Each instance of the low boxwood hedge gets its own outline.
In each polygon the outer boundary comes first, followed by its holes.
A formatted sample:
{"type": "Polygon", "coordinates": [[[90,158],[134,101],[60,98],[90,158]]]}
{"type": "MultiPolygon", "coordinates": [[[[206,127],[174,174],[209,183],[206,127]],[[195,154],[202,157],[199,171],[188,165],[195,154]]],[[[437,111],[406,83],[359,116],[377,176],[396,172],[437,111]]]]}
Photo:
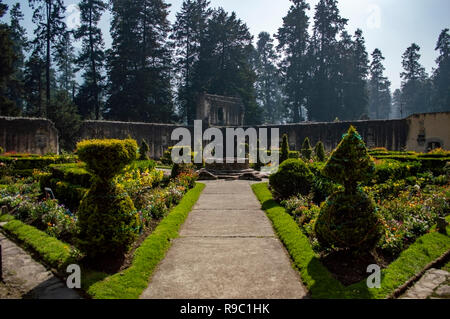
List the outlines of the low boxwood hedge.
{"type": "Polygon", "coordinates": [[[43,263],[55,269],[60,272],[65,273],[67,266],[78,262],[80,255],[72,246],[57,239],[36,228],[14,219],[11,215],[2,215],[0,220],[8,223],[2,226],[2,230],[10,237],[21,244],[26,249],[30,251],[43,261],[43,263]]]}

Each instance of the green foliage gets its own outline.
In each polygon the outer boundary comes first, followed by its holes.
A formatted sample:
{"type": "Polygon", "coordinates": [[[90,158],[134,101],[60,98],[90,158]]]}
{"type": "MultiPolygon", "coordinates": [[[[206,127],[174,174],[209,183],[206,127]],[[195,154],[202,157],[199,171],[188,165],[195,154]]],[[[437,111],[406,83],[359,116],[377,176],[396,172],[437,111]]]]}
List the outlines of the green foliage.
{"type": "Polygon", "coordinates": [[[52,178],[67,182],[74,185],[78,185],[86,188],[90,187],[92,178],[92,174],[89,173],[86,169],[86,163],[70,163],[68,164],[54,164],[49,166],[49,170],[52,178]]]}
{"type": "Polygon", "coordinates": [[[14,175],[24,175],[31,176],[32,171],[36,169],[39,170],[45,170],[48,166],[52,164],[69,163],[73,163],[76,161],[76,157],[65,155],[59,155],[61,156],[53,155],[43,156],[27,154],[15,154],[11,155],[5,156],[0,156],[0,163],[4,163],[9,170],[9,174],[14,175]]]}
{"type": "Polygon", "coordinates": [[[323,162],[326,160],[324,146],[322,142],[320,140],[316,145],[314,150],[316,157],[318,161],[323,162]]]}
{"type": "Polygon", "coordinates": [[[4,153],[4,149],[0,146],[0,154],[3,154],[4,153]]]}
{"type": "Polygon", "coordinates": [[[288,158],[291,159],[299,159],[300,157],[300,152],[296,151],[289,151],[289,153],[288,158]]]}
{"type": "Polygon", "coordinates": [[[80,159],[86,162],[88,170],[95,174],[97,178],[81,202],[78,213],[78,225],[80,229],[79,238],[79,246],[88,256],[93,258],[107,254],[120,255],[126,252],[129,247],[136,238],[140,227],[139,215],[135,211],[134,204],[122,186],[116,184],[113,177],[119,173],[137,157],[137,144],[135,140],[128,139],[126,140],[88,140],[78,143],[77,150],[80,159]]]}
{"type": "Polygon", "coordinates": [[[149,147],[146,141],[144,140],[142,140],[141,146],[139,150],[140,157],[138,158],[141,160],[149,160],[149,158],[147,154],[149,151],[149,147]]]}
{"type": "Polygon", "coordinates": [[[323,202],[326,198],[335,192],[342,190],[342,186],[334,182],[327,177],[323,175],[322,171],[325,164],[324,162],[314,162],[312,163],[307,163],[308,166],[313,174],[314,177],[312,186],[313,200],[318,205],[323,202]]]}
{"type": "Polygon", "coordinates": [[[286,134],[284,134],[282,138],[282,143],[280,153],[280,164],[287,160],[289,157],[289,153],[290,149],[289,148],[288,135],[286,134]]]}
{"type": "Polygon", "coordinates": [[[136,251],[131,266],[122,272],[109,277],[92,285],[87,292],[91,296],[96,299],[137,299],[148,286],[149,279],[159,263],[164,257],[167,250],[170,248],[172,240],[178,236],[178,231],[198,199],[205,186],[204,184],[197,184],[194,188],[187,193],[181,201],[158,226],[146,239],[136,251]]]}
{"type": "Polygon", "coordinates": [[[312,146],[311,148],[310,142],[308,137],[306,137],[303,142],[301,150],[301,153],[304,160],[309,161],[311,158],[312,150],[312,146]]]}
{"type": "Polygon", "coordinates": [[[369,156],[363,140],[352,125],[342,140],[327,162],[323,170],[324,175],[336,182],[343,184],[345,189],[330,196],[321,207],[321,212],[315,224],[315,232],[320,244],[325,247],[345,248],[360,252],[372,249],[377,243],[381,235],[381,231],[379,219],[375,211],[375,206],[372,199],[362,192],[357,190],[358,181],[368,181],[372,177],[375,167],[373,159],[369,156]]]}
{"type": "Polygon", "coordinates": [[[186,164],[183,163],[179,164],[176,163],[172,165],[171,178],[175,178],[181,174],[182,173],[193,173],[194,171],[194,167],[192,163],[186,164]]]}
{"type": "Polygon", "coordinates": [[[127,250],[137,237],[139,226],[139,218],[137,214],[133,203],[128,195],[123,188],[110,181],[107,182],[98,180],[92,186],[81,202],[78,212],[78,226],[80,230],[78,244],[79,248],[83,251],[90,257],[94,257],[111,254],[119,256],[127,251],[127,250]]]}
{"type": "Polygon", "coordinates": [[[77,144],[77,153],[80,159],[86,163],[89,171],[103,180],[109,180],[119,173],[137,157],[137,144],[135,140],[130,139],[124,140],[107,139],[103,140],[86,140],[82,141],[77,144]]]}
{"type": "Polygon", "coordinates": [[[2,227],[8,234],[16,239],[24,245],[28,249],[29,249],[38,255],[40,259],[42,259],[44,263],[64,273],[66,272],[66,267],[70,264],[76,264],[80,258],[80,253],[75,248],[31,226],[25,224],[17,220],[12,220],[2,227]]]}
{"type": "Polygon", "coordinates": [[[376,183],[383,183],[390,179],[398,180],[406,178],[412,176],[416,176],[420,171],[421,163],[417,161],[413,162],[402,162],[394,160],[381,160],[376,162],[375,168],[375,172],[374,179],[376,183]]]}
{"type": "Polygon", "coordinates": [[[281,164],[277,172],[269,177],[270,181],[270,185],[277,197],[281,199],[286,199],[292,196],[300,194],[303,195],[307,195],[310,191],[313,180],[313,175],[305,163],[300,159],[288,159],[281,164]]]}
{"type": "MultiPolygon", "coordinates": [[[[381,281],[381,289],[368,289],[365,279],[358,283],[345,287],[325,268],[315,254],[307,237],[301,231],[293,219],[278,203],[274,201],[266,183],[252,184],[253,190],[273,224],[275,231],[287,249],[296,267],[299,271],[303,282],[314,299],[332,298],[345,298],[384,299],[409,279],[422,270],[426,265],[442,255],[450,249],[450,237],[436,232],[429,233],[421,237],[407,249],[401,253],[399,257],[386,268],[382,270],[381,281]]],[[[446,230],[450,233],[450,224],[446,230]]],[[[450,215],[445,219],[450,222],[450,215]]]]}
{"type": "Polygon", "coordinates": [[[373,174],[375,167],[373,160],[368,153],[364,143],[361,137],[353,126],[351,126],[336,149],[332,153],[323,170],[324,175],[328,177],[332,180],[345,186],[346,193],[355,193],[358,182],[370,180],[373,174]]]}
{"type": "Polygon", "coordinates": [[[378,217],[375,213],[375,205],[372,199],[362,192],[353,194],[349,194],[342,192],[336,192],[329,197],[322,206],[320,214],[315,225],[315,232],[320,243],[324,247],[346,248],[357,251],[364,251],[372,249],[377,243],[381,236],[381,224],[378,217]]]}

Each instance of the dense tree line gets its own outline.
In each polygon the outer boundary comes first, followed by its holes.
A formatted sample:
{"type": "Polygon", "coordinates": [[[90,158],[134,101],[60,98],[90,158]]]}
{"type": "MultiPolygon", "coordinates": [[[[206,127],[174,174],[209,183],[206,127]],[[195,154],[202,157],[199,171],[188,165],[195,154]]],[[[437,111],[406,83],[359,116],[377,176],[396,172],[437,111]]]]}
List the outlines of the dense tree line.
{"type": "Polygon", "coordinates": [[[63,0],[28,0],[33,12],[34,33],[28,37],[23,26],[23,16],[20,2],[9,8],[0,0],[0,18],[9,10],[10,22],[0,24],[0,115],[47,117],[54,120],[65,142],[70,140],[82,119],[106,119],[128,121],[192,123],[196,116],[196,103],[200,94],[207,93],[240,97],[245,105],[245,118],[247,124],[368,119],[382,119],[432,111],[448,111],[450,106],[450,41],[448,29],[443,30],[438,39],[436,49],[439,53],[435,70],[428,76],[420,62],[420,47],[413,43],[403,54],[402,87],[391,94],[389,81],[384,74],[383,55],[379,48],[368,54],[363,33],[359,28],[353,35],[346,31],[347,20],[340,15],[337,0],[320,0],[316,5],[313,17],[309,19],[310,7],[306,0],[291,0],[291,5],[276,35],[262,32],[254,39],[247,26],[234,12],[230,13],[221,8],[211,8],[209,0],[185,0],[172,25],[168,21],[169,5],[163,0],[79,0],[80,24],[75,30],[69,30],[65,23],[66,10],[63,0]],[[106,49],[99,23],[103,14],[108,10],[111,14],[111,47],[106,49]],[[75,50],[74,41],[81,42],[81,49],[75,50]]]}

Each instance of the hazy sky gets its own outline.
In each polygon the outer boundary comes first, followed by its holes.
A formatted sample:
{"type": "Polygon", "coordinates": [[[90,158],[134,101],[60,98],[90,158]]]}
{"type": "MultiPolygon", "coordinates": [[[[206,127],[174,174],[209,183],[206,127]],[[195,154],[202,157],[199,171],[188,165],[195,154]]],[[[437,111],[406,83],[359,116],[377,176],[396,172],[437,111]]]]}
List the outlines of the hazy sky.
{"type": "MultiPolygon", "coordinates": [[[[427,72],[431,73],[437,54],[434,49],[440,32],[445,28],[450,28],[450,0],[339,0],[340,16],[349,19],[347,29],[351,34],[358,28],[362,28],[369,54],[376,48],[380,49],[385,57],[386,74],[392,83],[392,91],[400,86],[401,55],[413,41],[421,47],[421,62],[425,67],[427,72]]],[[[291,2],[287,0],[211,0],[211,7],[222,7],[228,11],[235,11],[238,17],[245,22],[256,39],[259,32],[264,31],[275,34],[282,23],[282,19],[287,13],[291,2]]],[[[64,0],[68,9],[66,21],[69,27],[76,22],[76,8],[72,5],[79,2],[76,0],[64,0]]],[[[25,16],[25,24],[30,35],[32,34],[31,11],[28,7],[28,1],[20,0],[25,16]]],[[[110,44],[109,27],[110,14],[104,14],[101,23],[107,46],[110,44]]],[[[175,14],[181,6],[183,0],[166,0],[171,6],[170,21],[174,20],[175,14]]],[[[315,6],[319,0],[308,0],[311,7],[309,13],[311,25],[315,6]]],[[[2,1],[10,6],[18,0],[6,0],[2,1]]],[[[9,16],[5,16],[3,20],[9,21],[9,16]]]]}

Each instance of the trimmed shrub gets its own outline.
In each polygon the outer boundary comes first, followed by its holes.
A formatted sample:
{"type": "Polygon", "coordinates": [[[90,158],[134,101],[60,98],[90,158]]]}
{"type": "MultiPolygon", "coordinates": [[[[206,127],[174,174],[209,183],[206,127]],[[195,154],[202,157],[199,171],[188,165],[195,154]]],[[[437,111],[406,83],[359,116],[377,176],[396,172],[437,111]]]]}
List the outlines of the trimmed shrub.
{"type": "Polygon", "coordinates": [[[322,174],[323,167],[326,165],[322,162],[314,162],[307,164],[312,173],[314,177],[312,187],[313,201],[318,205],[324,201],[328,197],[337,191],[342,190],[342,186],[334,182],[330,179],[322,174]]]}
{"type": "Polygon", "coordinates": [[[52,155],[44,156],[25,154],[13,154],[15,155],[4,156],[0,156],[0,162],[7,166],[8,169],[11,174],[17,176],[31,176],[34,169],[43,170],[47,169],[48,166],[52,164],[72,163],[76,162],[76,157],[72,156],[62,155],[52,155]]]}
{"type": "Polygon", "coordinates": [[[120,255],[126,252],[129,247],[137,237],[139,229],[139,217],[135,210],[134,204],[124,189],[111,181],[106,182],[98,180],[89,190],[81,202],[78,213],[78,226],[80,230],[78,242],[79,248],[86,253],[87,256],[94,257],[105,255],[120,255]]]}
{"type": "Polygon", "coordinates": [[[282,144],[280,152],[280,164],[287,160],[289,158],[289,154],[290,148],[289,150],[288,135],[286,134],[284,134],[282,138],[282,144]]]}
{"type": "Polygon", "coordinates": [[[381,224],[378,217],[375,212],[375,205],[372,199],[362,192],[358,192],[354,194],[347,194],[344,192],[336,192],[329,197],[322,205],[320,214],[315,224],[315,231],[320,244],[324,247],[348,248],[354,250],[363,251],[372,249],[377,243],[380,238],[381,228],[381,224]]]}
{"type": "Polygon", "coordinates": [[[289,151],[289,159],[299,159],[300,157],[300,152],[296,151],[289,151]]]}
{"type": "Polygon", "coordinates": [[[381,224],[375,210],[375,206],[372,199],[358,188],[358,182],[370,180],[375,168],[373,160],[369,155],[361,137],[352,125],[336,149],[331,155],[322,171],[324,175],[334,181],[344,185],[344,191],[337,192],[330,196],[322,206],[320,214],[314,227],[319,243],[324,247],[335,247],[348,249],[359,252],[370,250],[375,247],[381,235],[381,224]]]}
{"type": "Polygon", "coordinates": [[[324,175],[334,181],[345,186],[346,193],[356,193],[357,186],[358,182],[364,182],[370,180],[375,170],[375,165],[373,160],[368,153],[365,144],[361,137],[353,126],[351,126],[347,134],[344,134],[342,140],[338,146],[333,152],[327,162],[323,170],[324,175]]]}
{"type": "Polygon", "coordinates": [[[322,142],[320,140],[316,145],[314,150],[315,152],[316,157],[318,161],[323,162],[326,160],[324,146],[322,142]]]}
{"type": "Polygon", "coordinates": [[[142,160],[149,160],[149,158],[147,154],[149,151],[149,146],[145,140],[142,140],[141,146],[139,150],[139,155],[140,153],[139,159],[142,160]]]}
{"type": "Polygon", "coordinates": [[[135,159],[137,154],[137,141],[129,140],[88,140],[78,143],[77,149],[80,159],[86,162],[88,171],[96,175],[95,181],[81,202],[78,213],[78,224],[80,231],[78,240],[80,248],[85,252],[88,257],[93,258],[104,255],[120,255],[126,252],[135,239],[140,228],[139,216],[136,212],[132,201],[122,186],[116,184],[113,178],[135,159]]]}
{"type": "Polygon", "coordinates": [[[271,187],[276,197],[280,199],[287,199],[292,196],[301,195],[306,195],[310,192],[313,181],[313,175],[303,160],[299,159],[288,159],[281,164],[277,172],[269,177],[271,187]]]}
{"type": "Polygon", "coordinates": [[[107,139],[103,140],[86,140],[82,141],[77,144],[77,153],[80,159],[86,163],[88,171],[100,178],[106,181],[111,179],[118,174],[129,164],[137,158],[137,144],[135,140],[130,139],[124,140],[107,139]]]}
{"type": "Polygon", "coordinates": [[[303,142],[301,150],[301,153],[304,160],[308,160],[308,162],[311,158],[312,150],[312,146],[311,148],[310,142],[308,137],[306,137],[303,142]]]}

